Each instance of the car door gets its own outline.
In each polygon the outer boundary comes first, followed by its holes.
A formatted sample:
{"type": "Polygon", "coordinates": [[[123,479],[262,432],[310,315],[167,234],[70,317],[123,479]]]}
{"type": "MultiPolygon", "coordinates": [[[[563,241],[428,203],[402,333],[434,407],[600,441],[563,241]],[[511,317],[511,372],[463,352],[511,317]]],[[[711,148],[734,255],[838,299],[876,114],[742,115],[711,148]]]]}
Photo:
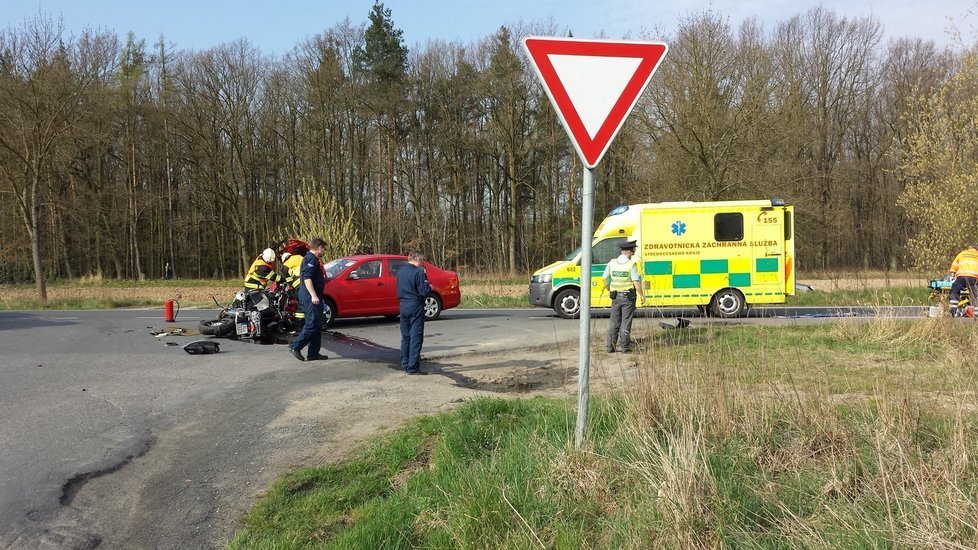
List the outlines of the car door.
{"type": "Polygon", "coordinates": [[[340,290],[342,305],[337,305],[342,315],[346,316],[369,315],[382,314],[383,310],[381,306],[382,301],[380,297],[381,291],[385,284],[381,275],[382,259],[367,259],[354,266],[340,282],[340,290]]]}
{"type": "Polygon", "coordinates": [[[397,282],[396,277],[398,270],[407,265],[407,260],[402,258],[385,258],[384,277],[384,285],[380,288],[381,306],[388,315],[395,315],[399,313],[399,304],[397,296],[397,282]]]}

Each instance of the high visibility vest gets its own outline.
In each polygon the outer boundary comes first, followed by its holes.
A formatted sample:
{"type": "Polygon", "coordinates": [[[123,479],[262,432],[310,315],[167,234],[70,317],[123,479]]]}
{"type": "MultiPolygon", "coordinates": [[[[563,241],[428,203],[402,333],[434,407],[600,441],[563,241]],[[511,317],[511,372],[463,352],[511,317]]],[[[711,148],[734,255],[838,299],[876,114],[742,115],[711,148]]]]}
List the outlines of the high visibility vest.
{"type": "Polygon", "coordinates": [[[286,269],[286,283],[293,288],[298,288],[301,280],[300,271],[300,267],[304,258],[302,255],[294,254],[285,260],[284,265],[286,269]]]}
{"type": "Polygon", "coordinates": [[[639,265],[637,260],[633,255],[625,264],[620,264],[617,258],[610,261],[608,265],[609,268],[610,280],[609,290],[619,292],[633,290],[634,286],[632,279],[632,268],[639,265]]]}
{"type": "Polygon", "coordinates": [[[260,256],[254,260],[244,279],[244,287],[254,289],[267,286],[270,280],[278,282],[280,278],[275,272],[274,267],[271,263],[267,262],[260,256]],[[260,268],[262,273],[259,275],[260,268]]]}
{"type": "Polygon", "coordinates": [[[951,265],[950,270],[958,276],[963,276],[978,277],[978,251],[972,248],[968,248],[958,254],[951,265]]]}

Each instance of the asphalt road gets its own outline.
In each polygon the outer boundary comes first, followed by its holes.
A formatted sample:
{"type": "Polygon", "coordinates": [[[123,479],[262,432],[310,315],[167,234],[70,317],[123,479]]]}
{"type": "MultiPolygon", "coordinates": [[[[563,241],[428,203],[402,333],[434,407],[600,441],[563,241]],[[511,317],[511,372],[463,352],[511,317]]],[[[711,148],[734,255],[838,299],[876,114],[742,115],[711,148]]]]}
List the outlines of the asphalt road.
{"type": "MultiPolygon", "coordinates": [[[[221,354],[192,357],[170,342],[185,343],[195,338],[151,335],[155,329],[178,327],[195,329],[199,320],[212,317],[215,311],[183,310],[174,324],[163,323],[161,310],[0,312],[0,544],[0,548],[209,548],[228,534],[220,529],[229,522],[222,514],[239,514],[223,495],[269,479],[284,436],[293,449],[314,444],[320,434],[301,424],[272,437],[265,428],[284,410],[297,389],[322,380],[323,370],[305,368],[286,353],[285,346],[221,340],[221,354]],[[146,455],[155,461],[156,469],[126,467],[146,455]],[[138,497],[116,498],[121,490],[138,497]]],[[[541,346],[576,346],[578,322],[557,318],[551,310],[455,310],[426,326],[424,357],[431,358],[541,346]]],[[[398,365],[399,334],[396,320],[341,320],[324,335],[330,378],[356,384],[387,375],[398,365]]],[[[837,317],[922,317],[926,308],[758,308],[741,322],[818,322],[837,317]]],[[[651,310],[644,317],[684,315],[706,323],[694,310],[651,310]]],[[[594,331],[602,332],[605,312],[597,311],[594,331]]]]}

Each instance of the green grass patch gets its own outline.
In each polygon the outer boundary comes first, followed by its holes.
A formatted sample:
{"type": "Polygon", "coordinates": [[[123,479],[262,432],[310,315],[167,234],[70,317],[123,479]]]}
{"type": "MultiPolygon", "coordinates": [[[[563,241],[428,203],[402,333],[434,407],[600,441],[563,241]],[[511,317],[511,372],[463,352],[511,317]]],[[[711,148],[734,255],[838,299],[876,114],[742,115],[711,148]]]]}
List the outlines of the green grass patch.
{"type": "MultiPolygon", "coordinates": [[[[230,279],[175,279],[168,281],[153,279],[138,280],[116,279],[84,278],[80,279],[56,279],[47,281],[48,289],[57,288],[118,289],[170,287],[174,288],[191,287],[197,288],[201,287],[214,288],[237,287],[241,286],[241,279],[236,278],[230,279]]],[[[13,284],[8,287],[14,289],[33,290],[36,286],[32,283],[29,284],[13,284]]]]}
{"type": "Polygon", "coordinates": [[[888,288],[853,290],[841,290],[801,292],[789,298],[787,304],[797,306],[916,306],[929,305],[929,289],[912,287],[890,287],[888,288]]]}
{"type": "Polygon", "coordinates": [[[499,275],[480,273],[482,274],[462,275],[460,277],[463,289],[465,285],[485,285],[489,286],[498,285],[528,285],[532,274],[520,275],[498,274],[499,275]]]}
{"type": "Polygon", "coordinates": [[[874,320],[851,320],[804,326],[751,326],[713,325],[678,331],[636,332],[640,347],[655,350],[655,360],[668,362],[717,384],[736,379],[740,384],[765,386],[795,384],[807,390],[814,388],[834,393],[871,392],[882,385],[893,388],[910,388],[922,392],[938,392],[963,388],[978,388],[978,380],[975,376],[978,359],[972,359],[971,352],[978,353],[978,328],[970,321],[946,319],[926,319],[906,321],[882,318],[874,320]]]}
{"type": "Polygon", "coordinates": [[[472,309],[479,308],[526,308],[530,307],[526,296],[504,296],[489,294],[468,294],[463,291],[462,300],[459,307],[472,309]]]}
{"type": "Polygon", "coordinates": [[[685,402],[646,388],[661,407],[651,414],[637,400],[595,399],[588,448],[578,451],[571,446],[575,406],[569,401],[537,398],[528,400],[477,399],[450,413],[420,419],[370,445],[349,461],[286,474],[245,518],[245,528],[230,542],[229,548],[535,548],[742,547],[877,547],[912,546],[934,540],[950,544],[974,540],[975,467],[954,452],[977,450],[975,425],[910,404],[894,408],[871,402],[854,406],[746,401],[735,405],[694,395],[685,402]],[[945,474],[932,478],[906,475],[937,471],[945,474]]]}
{"type": "Polygon", "coordinates": [[[135,307],[162,306],[158,300],[139,298],[119,297],[115,298],[81,298],[49,299],[46,303],[38,300],[0,300],[0,310],[85,310],[108,309],[135,307]]]}
{"type": "Polygon", "coordinates": [[[594,394],[586,448],[572,447],[576,403],[561,399],[475,399],[450,412],[414,420],[395,432],[369,442],[345,462],[295,471],[282,477],[248,515],[229,548],[620,548],[971,547],[978,538],[978,423],[974,396],[978,387],[978,333],[973,322],[947,319],[875,320],[824,325],[768,327],[724,325],[678,331],[636,327],[639,367],[622,390],[594,394]]]}

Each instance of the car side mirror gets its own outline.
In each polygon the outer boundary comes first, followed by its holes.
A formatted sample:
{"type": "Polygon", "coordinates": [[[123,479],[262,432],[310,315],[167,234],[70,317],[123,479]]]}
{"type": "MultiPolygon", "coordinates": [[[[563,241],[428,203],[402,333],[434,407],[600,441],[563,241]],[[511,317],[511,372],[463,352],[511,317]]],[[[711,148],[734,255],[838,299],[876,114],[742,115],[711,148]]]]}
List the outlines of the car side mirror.
{"type": "Polygon", "coordinates": [[[347,277],[348,280],[359,280],[360,276],[358,272],[355,271],[350,273],[347,277]]]}

